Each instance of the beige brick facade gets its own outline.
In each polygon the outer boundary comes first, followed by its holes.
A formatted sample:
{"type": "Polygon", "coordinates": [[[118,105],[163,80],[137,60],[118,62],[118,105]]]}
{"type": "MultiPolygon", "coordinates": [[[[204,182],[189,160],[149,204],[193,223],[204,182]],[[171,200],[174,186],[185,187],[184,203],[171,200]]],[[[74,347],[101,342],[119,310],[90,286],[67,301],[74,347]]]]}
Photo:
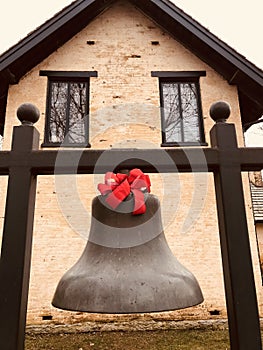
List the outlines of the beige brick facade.
{"type": "MultiPolygon", "coordinates": [[[[236,124],[239,146],[244,145],[236,86],[228,84],[226,80],[149,19],[125,1],[120,1],[96,18],[83,30],[23,77],[18,84],[10,87],[7,108],[6,122],[3,147],[10,150],[12,129],[18,122],[15,116],[18,106],[25,102],[32,102],[39,108],[41,115],[40,121],[36,125],[43,143],[47,87],[47,78],[38,75],[40,70],[70,71],[97,71],[99,76],[90,78],[90,142],[92,148],[133,147],[159,148],[161,143],[161,125],[158,78],[151,77],[151,71],[206,71],[206,76],[200,79],[202,106],[206,141],[209,143],[209,132],[214,123],[209,116],[209,109],[212,103],[219,100],[224,100],[230,103],[232,111],[229,121],[236,124]],[[95,41],[95,45],[88,45],[87,41],[95,41]],[[159,45],[152,45],[152,41],[159,41],[159,45]]],[[[50,315],[55,322],[75,321],[97,317],[79,313],[71,313],[53,308],[51,302],[55,288],[61,276],[79,257],[85,245],[83,237],[89,229],[91,199],[97,194],[96,185],[104,179],[101,175],[81,176],[39,176],[38,180],[29,304],[28,309],[28,324],[42,322],[42,317],[50,315]]],[[[226,316],[224,292],[213,178],[211,174],[151,175],[152,183],[152,192],[161,199],[165,232],[170,246],[177,258],[194,273],[200,284],[205,300],[201,306],[171,313],[173,318],[192,317],[208,318],[211,310],[220,310],[220,316],[226,316]]],[[[256,238],[251,208],[248,178],[244,173],[244,183],[249,227],[256,283],[261,311],[262,305],[262,290],[256,238]]],[[[0,225],[3,221],[4,195],[0,203],[0,225]]],[[[1,184],[1,191],[5,191],[6,179],[1,184]]],[[[203,150],[200,146],[200,158],[203,150]]]]}

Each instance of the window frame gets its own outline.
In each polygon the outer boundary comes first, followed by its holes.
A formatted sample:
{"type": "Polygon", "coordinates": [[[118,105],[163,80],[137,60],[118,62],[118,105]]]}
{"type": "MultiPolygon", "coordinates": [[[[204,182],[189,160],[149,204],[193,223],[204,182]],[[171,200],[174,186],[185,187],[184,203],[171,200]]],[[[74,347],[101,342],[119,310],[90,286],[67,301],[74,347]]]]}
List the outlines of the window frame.
{"type": "MultiPolygon", "coordinates": [[[[46,116],[45,120],[44,141],[40,147],[57,147],[64,146],[62,147],[81,148],[87,148],[91,147],[89,140],[89,122],[90,88],[90,77],[96,77],[98,76],[96,71],[40,71],[40,76],[47,76],[48,78],[47,86],[46,103],[46,116]],[[51,99],[52,83],[68,83],[68,87],[73,83],[85,83],[86,91],[86,106],[85,115],[87,115],[87,119],[85,127],[85,143],[68,143],[65,139],[61,142],[49,142],[50,125],[51,105],[51,99]]],[[[69,126],[69,102],[67,97],[66,114],[66,134],[69,126]]]]}
{"type": "MultiPolygon", "coordinates": [[[[191,146],[206,146],[208,145],[205,140],[203,117],[201,98],[200,83],[200,76],[206,76],[206,71],[183,71],[175,72],[159,71],[151,72],[152,77],[159,77],[159,91],[160,97],[161,117],[162,139],[161,147],[166,147],[191,146]],[[198,121],[200,141],[193,141],[173,142],[166,141],[165,123],[164,106],[164,100],[162,83],[176,83],[180,84],[189,83],[195,84],[197,95],[198,121]]],[[[183,124],[181,124],[180,132],[183,132],[183,124]]]]}

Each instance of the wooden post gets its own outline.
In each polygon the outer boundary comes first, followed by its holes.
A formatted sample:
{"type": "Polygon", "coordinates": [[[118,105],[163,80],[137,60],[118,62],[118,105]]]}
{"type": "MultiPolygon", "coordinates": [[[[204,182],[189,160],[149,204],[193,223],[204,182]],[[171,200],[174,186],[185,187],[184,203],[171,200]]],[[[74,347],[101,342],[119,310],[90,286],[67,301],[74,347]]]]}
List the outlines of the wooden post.
{"type": "Polygon", "coordinates": [[[39,132],[34,128],[33,123],[39,118],[39,113],[33,105],[22,105],[18,112],[18,116],[22,118],[22,125],[14,128],[11,156],[15,154],[15,158],[20,159],[20,164],[14,164],[10,167],[4,225],[0,266],[0,349],[7,350],[24,350],[24,340],[29,283],[31,258],[32,239],[36,184],[36,176],[32,174],[30,164],[27,164],[27,156],[33,150],[39,147],[39,132]]]}
{"type": "Polygon", "coordinates": [[[214,172],[215,185],[222,257],[226,298],[229,326],[231,350],[261,350],[261,339],[258,308],[252,264],[248,231],[245,208],[241,172],[241,168],[234,124],[228,124],[224,121],[229,117],[230,111],[230,107],[224,102],[212,105],[210,112],[211,116],[217,123],[212,129],[210,134],[212,147],[216,148],[220,151],[219,162],[219,171],[214,172]]]}

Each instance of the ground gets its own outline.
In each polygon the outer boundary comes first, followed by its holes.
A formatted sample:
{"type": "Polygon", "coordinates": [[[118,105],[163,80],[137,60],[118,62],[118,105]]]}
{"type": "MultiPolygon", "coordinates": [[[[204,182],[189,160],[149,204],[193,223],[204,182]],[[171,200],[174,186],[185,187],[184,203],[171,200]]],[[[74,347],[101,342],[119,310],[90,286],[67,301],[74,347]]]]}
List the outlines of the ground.
{"type": "Polygon", "coordinates": [[[203,330],[175,330],[162,331],[110,332],[100,332],[84,333],[64,334],[62,333],[53,335],[49,334],[27,334],[25,350],[115,350],[123,349],[128,350],[175,350],[194,350],[230,350],[228,330],[203,330]]]}

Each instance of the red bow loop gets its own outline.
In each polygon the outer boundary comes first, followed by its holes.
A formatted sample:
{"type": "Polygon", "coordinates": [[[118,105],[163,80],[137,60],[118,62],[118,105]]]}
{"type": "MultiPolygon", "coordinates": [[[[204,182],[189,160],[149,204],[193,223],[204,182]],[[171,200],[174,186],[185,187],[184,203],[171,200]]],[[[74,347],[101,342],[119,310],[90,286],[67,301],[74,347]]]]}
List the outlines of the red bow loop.
{"type": "Polygon", "coordinates": [[[102,193],[100,194],[105,195],[112,191],[119,186],[121,182],[125,180],[127,177],[127,175],[125,174],[120,174],[122,173],[115,174],[112,172],[107,172],[105,175],[104,184],[101,184],[103,183],[98,184],[98,190],[102,193]]]}
{"type": "Polygon", "coordinates": [[[114,209],[116,209],[120,203],[126,199],[132,191],[134,198],[134,207],[133,214],[136,215],[145,213],[146,207],[144,197],[144,192],[150,192],[150,187],[151,185],[149,176],[144,174],[140,169],[134,169],[130,171],[129,175],[119,173],[115,174],[112,172],[107,172],[105,175],[104,183],[98,184],[98,189],[102,195],[107,195],[106,202],[114,209]]]}

